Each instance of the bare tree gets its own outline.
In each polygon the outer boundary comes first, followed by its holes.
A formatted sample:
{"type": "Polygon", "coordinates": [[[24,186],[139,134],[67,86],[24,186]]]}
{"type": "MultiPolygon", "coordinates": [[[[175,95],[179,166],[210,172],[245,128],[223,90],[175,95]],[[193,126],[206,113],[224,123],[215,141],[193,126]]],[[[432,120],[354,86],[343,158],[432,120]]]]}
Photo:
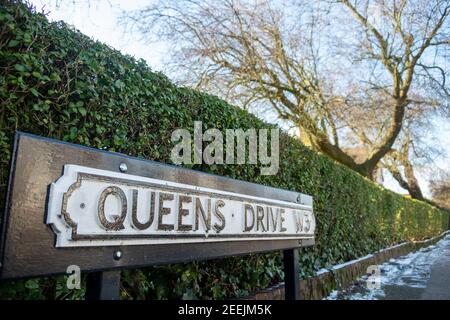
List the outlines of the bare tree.
{"type": "Polygon", "coordinates": [[[382,161],[382,166],[388,170],[403,189],[407,190],[410,195],[415,199],[424,200],[424,197],[420,186],[416,177],[414,168],[410,160],[410,149],[412,144],[412,140],[407,139],[400,149],[392,149],[385,157],[382,161]],[[401,168],[403,168],[403,174],[401,169],[401,168]]]}
{"type": "MultiPolygon", "coordinates": [[[[411,111],[424,108],[447,110],[449,93],[446,78],[449,71],[445,64],[448,58],[449,36],[448,18],[450,7],[447,1],[368,0],[360,1],[297,1],[287,2],[269,1],[221,0],[210,2],[195,0],[168,1],[162,0],[155,4],[124,15],[122,22],[146,36],[154,35],[173,44],[173,59],[177,74],[187,83],[220,95],[245,107],[270,108],[282,119],[292,122],[301,129],[302,140],[314,148],[367,177],[371,177],[383,158],[405,148],[403,143],[395,144],[408,116],[413,117],[420,113],[411,111]],[[354,153],[355,147],[365,151],[356,157],[354,153]]],[[[396,156],[396,162],[409,158],[396,156]]]]}
{"type": "Polygon", "coordinates": [[[448,172],[443,172],[439,178],[432,181],[431,186],[432,195],[433,201],[434,201],[443,207],[448,209],[449,211],[450,209],[450,173],[448,172]]]}
{"type": "Polygon", "coordinates": [[[378,79],[378,83],[371,83],[375,89],[385,91],[392,101],[392,117],[381,140],[369,155],[366,164],[370,168],[377,164],[385,155],[389,153],[401,131],[404,123],[408,105],[414,103],[420,106],[434,103],[425,99],[415,101],[411,95],[414,77],[423,76],[418,69],[425,71],[431,81],[439,86],[445,97],[450,97],[446,85],[446,72],[435,61],[430,65],[425,55],[428,50],[438,53],[436,47],[442,45],[450,45],[448,26],[444,25],[449,14],[450,6],[447,1],[433,1],[429,2],[415,1],[355,1],[343,0],[342,3],[349,11],[363,28],[364,36],[359,44],[359,52],[365,56],[361,58],[378,62],[387,73],[387,82],[378,79]],[[432,69],[440,70],[441,76],[440,82],[428,72],[432,69]]]}
{"type": "MultiPolygon", "coordinates": [[[[425,200],[416,175],[417,170],[423,173],[431,173],[429,168],[435,165],[436,160],[446,156],[445,150],[440,145],[432,142],[440,140],[436,135],[440,133],[430,129],[436,126],[436,119],[442,119],[441,113],[442,107],[440,103],[428,100],[413,93],[409,95],[415,99],[408,105],[401,131],[392,147],[379,163],[376,172],[380,183],[384,179],[385,169],[390,173],[400,186],[409,192],[413,198],[425,200]]],[[[348,102],[349,106],[341,116],[342,120],[349,129],[347,140],[353,140],[356,147],[343,149],[348,153],[358,162],[364,161],[374,144],[379,143],[384,127],[388,122],[391,106],[389,99],[385,99],[383,95],[365,95],[364,100],[348,102]]]]}

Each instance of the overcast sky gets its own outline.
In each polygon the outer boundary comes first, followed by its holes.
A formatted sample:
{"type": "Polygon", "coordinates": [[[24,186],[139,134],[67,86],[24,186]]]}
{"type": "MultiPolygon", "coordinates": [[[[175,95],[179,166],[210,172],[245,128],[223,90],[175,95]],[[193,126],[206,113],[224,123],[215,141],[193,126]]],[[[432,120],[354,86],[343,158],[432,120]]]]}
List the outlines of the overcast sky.
{"type": "MultiPolygon", "coordinates": [[[[127,33],[116,23],[122,9],[128,10],[137,9],[154,1],[152,0],[128,0],[124,1],[116,0],[31,0],[29,2],[36,6],[37,10],[46,12],[49,19],[53,21],[62,20],[72,25],[83,33],[95,39],[105,43],[123,52],[131,55],[135,57],[144,59],[153,70],[161,71],[163,68],[163,61],[168,48],[163,42],[157,43],[146,43],[141,40],[138,35],[127,33]]],[[[447,153],[447,157],[438,160],[436,165],[442,169],[450,170],[450,162],[448,157],[450,156],[450,123],[440,120],[436,120],[435,125],[435,134],[440,142],[430,137],[430,143],[439,143],[443,146],[447,153]]],[[[417,175],[425,196],[430,197],[429,187],[427,182],[430,177],[430,170],[421,170],[417,175]]],[[[398,185],[392,177],[388,177],[385,182],[386,187],[397,192],[406,193],[398,185]]]]}

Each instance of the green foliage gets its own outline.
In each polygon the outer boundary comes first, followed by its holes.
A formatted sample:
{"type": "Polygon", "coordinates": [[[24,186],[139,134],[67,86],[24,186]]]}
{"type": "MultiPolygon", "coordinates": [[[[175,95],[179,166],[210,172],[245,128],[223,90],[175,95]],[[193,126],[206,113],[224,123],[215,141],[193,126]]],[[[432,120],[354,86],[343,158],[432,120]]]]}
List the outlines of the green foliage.
{"type": "MultiPolygon", "coordinates": [[[[250,114],[215,97],[186,88],[174,86],[163,74],[152,72],[142,60],[137,61],[103,44],[92,40],[62,23],[49,23],[44,15],[32,12],[27,6],[18,2],[0,7],[0,194],[5,194],[13,133],[18,130],[139,157],[170,163],[171,133],[178,128],[193,128],[193,121],[202,121],[205,128],[268,128],[268,125],[250,114]]],[[[320,268],[350,260],[399,242],[431,237],[446,229],[447,214],[425,203],[408,199],[381,188],[348,169],[323,156],[316,154],[291,137],[280,134],[280,170],[276,176],[261,176],[255,165],[192,165],[193,169],[313,195],[317,226],[317,246],[300,250],[301,277],[311,275],[320,268]]],[[[283,275],[280,252],[265,254],[123,271],[122,298],[129,299],[155,298],[160,299],[178,298],[213,299],[241,296],[280,281],[283,275]]],[[[0,285],[0,298],[43,299],[83,299],[84,291],[65,290],[65,277],[10,282],[0,285]]]]}

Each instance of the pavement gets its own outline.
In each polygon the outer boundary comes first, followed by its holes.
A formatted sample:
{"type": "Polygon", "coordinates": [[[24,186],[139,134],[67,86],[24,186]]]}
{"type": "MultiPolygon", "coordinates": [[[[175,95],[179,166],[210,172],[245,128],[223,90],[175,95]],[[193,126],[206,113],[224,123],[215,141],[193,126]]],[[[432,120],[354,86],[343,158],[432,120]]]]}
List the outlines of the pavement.
{"type": "Polygon", "coordinates": [[[337,291],[333,291],[327,299],[332,300],[450,300],[450,233],[445,238],[441,240],[434,245],[427,247],[390,261],[379,266],[381,275],[377,278],[365,276],[361,277],[350,286],[337,291]]]}
{"type": "Polygon", "coordinates": [[[445,299],[450,301],[450,245],[439,258],[433,264],[431,268],[431,274],[426,287],[421,295],[421,299],[438,300],[445,299]]]}

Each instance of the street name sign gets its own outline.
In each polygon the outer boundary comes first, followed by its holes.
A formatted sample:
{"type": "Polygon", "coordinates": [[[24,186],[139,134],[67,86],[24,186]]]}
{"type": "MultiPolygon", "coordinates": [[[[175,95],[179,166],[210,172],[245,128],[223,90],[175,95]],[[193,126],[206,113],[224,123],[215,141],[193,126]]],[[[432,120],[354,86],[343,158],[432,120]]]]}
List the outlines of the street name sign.
{"type": "Polygon", "coordinates": [[[206,188],[115,172],[68,164],[64,166],[64,175],[51,185],[49,198],[47,224],[51,225],[57,237],[56,247],[102,246],[107,245],[138,245],[172,243],[230,241],[277,239],[307,239],[314,236],[314,217],[309,206],[206,188]]]}
{"type": "Polygon", "coordinates": [[[6,279],[66,273],[68,265],[78,265],[82,271],[98,271],[213,258],[258,252],[296,248],[314,244],[315,221],[312,204],[312,197],[296,192],[269,187],[132,157],[121,154],[81,146],[19,132],[15,137],[13,156],[1,236],[1,278],[6,279]]]}

